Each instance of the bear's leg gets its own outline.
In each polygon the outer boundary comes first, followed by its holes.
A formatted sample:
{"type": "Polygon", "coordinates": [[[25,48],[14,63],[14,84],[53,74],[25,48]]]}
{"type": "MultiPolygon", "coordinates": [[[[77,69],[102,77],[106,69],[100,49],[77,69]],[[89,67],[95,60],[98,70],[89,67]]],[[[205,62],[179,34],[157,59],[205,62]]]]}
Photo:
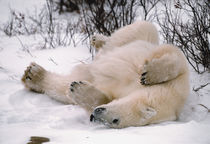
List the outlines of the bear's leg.
{"type": "Polygon", "coordinates": [[[91,75],[88,70],[88,66],[84,64],[79,65],[74,68],[71,74],[66,76],[53,73],[46,70],[42,67],[39,65],[35,63],[31,63],[27,68],[22,78],[22,82],[24,83],[25,87],[29,89],[30,90],[41,93],[44,93],[53,98],[64,103],[71,104],[76,104],[72,101],[71,97],[68,97],[70,84],[74,81],[78,81],[82,80],[91,81],[91,75]]]}
{"type": "Polygon", "coordinates": [[[160,45],[156,50],[154,53],[152,53],[151,57],[147,59],[144,65],[141,76],[141,84],[144,85],[150,85],[157,84],[169,81],[186,72],[186,62],[184,61],[185,59],[183,55],[179,49],[171,45],[160,45]]]}
{"type": "Polygon", "coordinates": [[[49,72],[39,65],[35,63],[31,63],[27,68],[25,71],[24,75],[22,77],[22,81],[26,88],[27,88],[30,90],[40,93],[44,93],[56,100],[57,100],[64,103],[72,104],[73,102],[69,99],[68,99],[66,95],[69,85],[69,78],[65,76],[64,76],[49,72]]]}
{"type": "Polygon", "coordinates": [[[96,48],[96,51],[100,51],[98,50],[101,49],[108,39],[109,38],[105,36],[100,34],[96,34],[92,36],[90,40],[91,45],[96,48]]]}
{"type": "Polygon", "coordinates": [[[100,105],[105,104],[109,102],[109,100],[105,94],[96,88],[88,82],[86,81],[80,81],[78,82],[72,82],[70,86],[69,93],[69,97],[71,97],[75,103],[81,106],[87,110],[87,111],[92,112],[92,110],[96,107],[100,105]]]}

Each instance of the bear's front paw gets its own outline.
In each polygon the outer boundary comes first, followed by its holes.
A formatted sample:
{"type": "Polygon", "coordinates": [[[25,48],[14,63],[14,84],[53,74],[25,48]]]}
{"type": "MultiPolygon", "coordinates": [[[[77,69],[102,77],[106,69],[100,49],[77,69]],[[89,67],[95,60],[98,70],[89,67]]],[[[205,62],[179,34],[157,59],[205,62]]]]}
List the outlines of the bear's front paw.
{"type": "Polygon", "coordinates": [[[70,86],[70,91],[73,93],[78,93],[84,90],[85,89],[80,87],[84,87],[86,84],[86,83],[81,81],[77,82],[75,81],[71,83],[70,86]]]}
{"type": "Polygon", "coordinates": [[[88,83],[80,81],[78,82],[75,81],[70,84],[69,92],[71,93],[69,93],[74,102],[78,104],[85,103],[86,98],[85,100],[84,97],[88,97],[90,89],[91,89],[90,85],[88,83]]]}
{"type": "Polygon", "coordinates": [[[21,79],[25,86],[26,87],[37,92],[44,92],[41,90],[41,86],[40,84],[44,77],[45,73],[46,72],[44,68],[43,68],[37,64],[33,62],[33,63],[30,64],[25,71],[23,77],[22,75],[22,79],[21,79]]]}
{"type": "Polygon", "coordinates": [[[146,60],[145,64],[143,66],[142,72],[140,76],[140,83],[143,85],[149,85],[150,83],[149,77],[150,79],[149,74],[150,76],[149,62],[146,60]]]}
{"type": "Polygon", "coordinates": [[[91,111],[97,106],[108,102],[109,101],[105,94],[104,94],[99,90],[96,88],[91,84],[89,82],[83,81],[75,82],[75,81],[70,84],[69,93],[69,97],[77,104],[85,108],[90,111],[91,111]]]}
{"type": "Polygon", "coordinates": [[[165,82],[168,78],[167,71],[166,69],[159,59],[154,59],[150,61],[148,61],[150,62],[146,61],[142,70],[142,72],[140,78],[140,83],[143,85],[150,85],[159,84],[165,82]]]}
{"type": "Polygon", "coordinates": [[[94,91],[94,89],[89,83],[80,81],[78,82],[75,81],[70,84],[69,92],[69,96],[74,102],[75,103],[81,106],[86,108],[87,109],[92,109],[91,104],[93,104],[92,97],[93,95],[92,91],[94,91]]]}
{"type": "Polygon", "coordinates": [[[143,85],[149,85],[153,84],[153,82],[154,76],[152,75],[155,75],[152,70],[153,70],[152,67],[152,63],[147,61],[146,62],[145,64],[144,64],[142,72],[140,78],[140,83],[143,85]]]}

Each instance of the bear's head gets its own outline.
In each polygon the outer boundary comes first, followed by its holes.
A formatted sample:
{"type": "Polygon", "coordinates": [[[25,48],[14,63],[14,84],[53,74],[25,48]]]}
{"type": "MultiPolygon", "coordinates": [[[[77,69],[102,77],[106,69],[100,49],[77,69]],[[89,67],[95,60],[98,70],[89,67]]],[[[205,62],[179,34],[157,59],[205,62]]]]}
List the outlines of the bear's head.
{"type": "Polygon", "coordinates": [[[140,101],[142,100],[136,99],[130,99],[129,97],[125,97],[125,98],[118,100],[116,100],[108,104],[99,106],[95,108],[95,109],[91,115],[90,117],[90,121],[95,122],[103,123],[105,125],[112,128],[122,128],[132,126],[141,126],[149,124],[152,118],[157,114],[156,110],[147,104],[146,104],[140,101]]]}

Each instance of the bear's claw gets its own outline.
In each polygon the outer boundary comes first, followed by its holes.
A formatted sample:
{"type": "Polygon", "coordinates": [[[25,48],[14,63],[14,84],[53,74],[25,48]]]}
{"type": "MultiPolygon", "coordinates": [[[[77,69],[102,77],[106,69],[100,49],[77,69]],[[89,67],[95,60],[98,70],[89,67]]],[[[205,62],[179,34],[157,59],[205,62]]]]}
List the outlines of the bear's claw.
{"type": "Polygon", "coordinates": [[[147,77],[147,72],[145,72],[141,74],[140,83],[143,85],[148,85],[146,77],[147,77]]]}
{"type": "Polygon", "coordinates": [[[81,86],[86,85],[84,82],[80,81],[79,82],[73,81],[70,85],[70,91],[73,92],[74,92],[80,88],[81,86]]]}
{"type": "Polygon", "coordinates": [[[78,83],[79,82],[75,82],[75,81],[70,84],[71,87],[75,87],[78,83]]]}
{"type": "Polygon", "coordinates": [[[89,111],[93,111],[94,108],[98,106],[109,102],[109,100],[104,93],[103,93],[88,82],[86,81],[79,81],[77,82],[75,81],[71,83],[69,89],[69,94],[68,96],[76,103],[74,104],[78,104],[83,107],[89,111]]]}

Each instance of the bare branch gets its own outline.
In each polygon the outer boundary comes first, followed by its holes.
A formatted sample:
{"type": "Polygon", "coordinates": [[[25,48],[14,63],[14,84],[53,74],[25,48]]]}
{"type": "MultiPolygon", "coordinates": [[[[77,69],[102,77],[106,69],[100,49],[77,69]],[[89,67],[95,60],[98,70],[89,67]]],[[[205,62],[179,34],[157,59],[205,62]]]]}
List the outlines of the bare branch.
{"type": "Polygon", "coordinates": [[[184,0],[179,2],[180,8],[177,9],[172,11],[169,7],[170,7],[170,3],[169,5],[166,1],[162,2],[165,9],[162,15],[161,16],[157,15],[157,21],[161,27],[163,36],[166,42],[172,43],[178,46],[182,50],[191,66],[195,69],[194,70],[200,74],[208,70],[210,70],[210,52],[209,45],[210,47],[208,35],[210,35],[209,28],[210,27],[209,20],[209,8],[208,4],[203,1],[196,1],[184,0]],[[158,17],[164,17],[163,21],[158,17]],[[189,19],[183,18],[181,17],[186,17],[189,19]]]}
{"type": "Polygon", "coordinates": [[[210,84],[210,83],[206,83],[208,84],[201,85],[201,86],[197,88],[193,88],[194,91],[196,92],[205,87],[209,84],[210,84]]]}
{"type": "Polygon", "coordinates": [[[51,58],[47,59],[57,66],[58,64],[50,57],[51,58]]]}
{"type": "Polygon", "coordinates": [[[197,104],[205,108],[205,110],[206,108],[209,113],[210,111],[210,109],[206,106],[202,104],[197,104]]]}

